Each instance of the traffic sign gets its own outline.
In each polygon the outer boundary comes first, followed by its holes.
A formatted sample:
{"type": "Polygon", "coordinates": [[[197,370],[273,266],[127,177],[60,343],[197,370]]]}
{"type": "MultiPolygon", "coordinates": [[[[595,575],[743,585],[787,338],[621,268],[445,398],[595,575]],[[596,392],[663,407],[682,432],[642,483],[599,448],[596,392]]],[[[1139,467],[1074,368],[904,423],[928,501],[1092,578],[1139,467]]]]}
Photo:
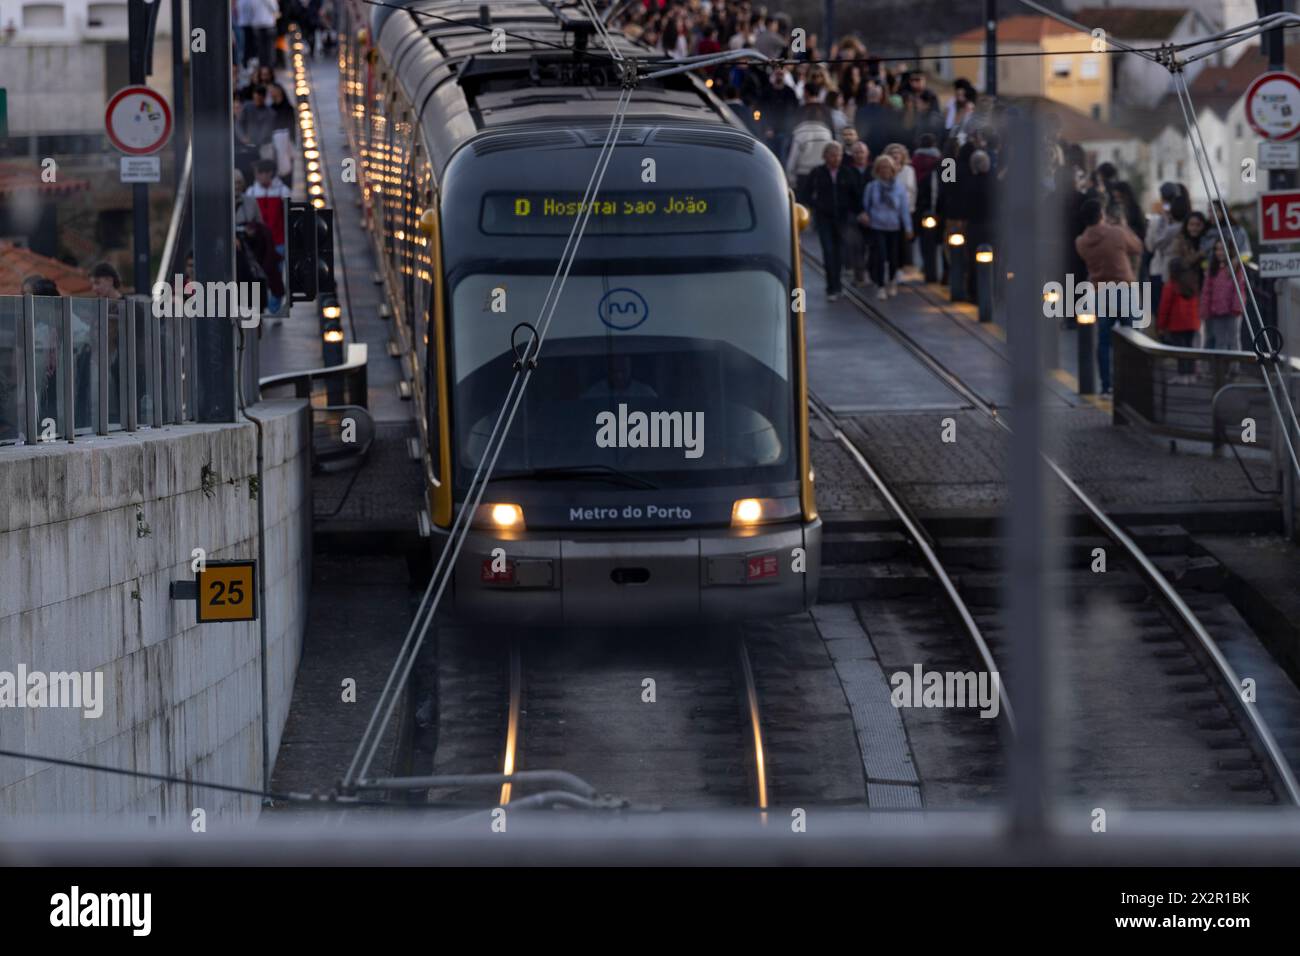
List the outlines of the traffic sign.
{"type": "Polygon", "coordinates": [[[1300,166],[1300,142],[1296,141],[1284,142],[1265,141],[1258,143],[1258,158],[1260,168],[1267,170],[1293,170],[1300,166]]]}
{"type": "Polygon", "coordinates": [[[1300,241],[1300,190],[1285,190],[1262,193],[1258,198],[1258,219],[1261,243],[1266,244],[1290,243],[1300,241]]]}
{"type": "Polygon", "coordinates": [[[159,156],[122,156],[120,160],[120,183],[157,183],[161,181],[160,160],[159,156]]]}
{"type": "Polygon", "coordinates": [[[200,623],[240,621],[251,621],[257,618],[255,581],[256,577],[256,561],[252,560],[237,561],[208,561],[205,567],[197,573],[198,598],[197,619],[200,623]]]}
{"type": "Polygon", "coordinates": [[[1271,71],[1263,74],[1253,81],[1247,91],[1245,111],[1247,119],[1254,131],[1266,139],[1278,141],[1290,139],[1300,133],[1300,77],[1284,71],[1271,71]]]}
{"type": "Polygon", "coordinates": [[[1260,278],[1283,278],[1300,276],[1300,252],[1286,252],[1284,253],[1262,253],[1258,255],[1256,260],[1258,265],[1260,278]]]}
{"type": "Polygon", "coordinates": [[[105,112],[105,126],[109,139],[118,150],[129,155],[138,156],[150,155],[158,151],[167,143],[172,131],[172,114],[165,98],[147,86],[137,85],[122,88],[110,99],[105,112]]]}

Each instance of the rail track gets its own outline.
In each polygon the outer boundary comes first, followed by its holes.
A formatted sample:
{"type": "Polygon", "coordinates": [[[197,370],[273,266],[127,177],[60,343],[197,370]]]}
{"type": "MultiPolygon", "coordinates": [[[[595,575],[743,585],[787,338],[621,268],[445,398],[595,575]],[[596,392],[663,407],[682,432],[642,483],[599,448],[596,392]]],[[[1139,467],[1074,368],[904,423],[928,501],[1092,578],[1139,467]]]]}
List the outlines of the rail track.
{"type": "MultiPolygon", "coordinates": [[[[1052,579],[1066,612],[1058,616],[1058,674],[1072,690],[1062,716],[1075,731],[1064,750],[1065,793],[1076,796],[1104,793],[1144,804],[1247,801],[1300,804],[1300,792],[1291,765],[1256,704],[1243,698],[1241,677],[1200,618],[1161,569],[1178,565],[1179,536],[1165,528],[1123,529],[1055,461],[1044,458],[1072,507],[1067,517],[1062,552],[1068,570],[1052,579]],[[1093,572],[1097,546],[1118,550],[1101,576],[1093,572]]],[[[919,554],[958,627],[948,627],[948,642],[936,638],[934,625],[913,652],[957,659],[972,656],[986,669],[1008,668],[1014,683],[1014,663],[1002,639],[1000,552],[992,522],[977,536],[937,535],[914,516],[903,491],[872,458],[870,424],[837,418],[826,405],[814,399],[814,411],[873,486],[919,554]]],[[[952,391],[991,422],[993,434],[1010,435],[1010,427],[998,410],[856,290],[848,290],[852,302],[952,391]]],[[[1014,687],[1002,681],[1002,714],[1007,731],[1015,733],[1014,687]]],[[[1300,728],[1300,712],[1283,715],[1289,734],[1300,728]]],[[[821,262],[806,253],[805,258],[820,272],[821,262]]]]}
{"type": "MultiPolygon", "coordinates": [[[[592,785],[610,803],[621,803],[631,810],[728,808],[751,806],[764,813],[769,805],[768,762],[758,690],[744,636],[732,628],[714,632],[529,632],[510,638],[448,625],[439,629],[439,744],[434,765],[436,773],[512,772],[559,767],[592,785]]],[[[527,784],[506,782],[495,796],[502,807],[538,796],[527,784]]],[[[431,801],[472,801],[471,791],[430,794],[431,801]]]]}

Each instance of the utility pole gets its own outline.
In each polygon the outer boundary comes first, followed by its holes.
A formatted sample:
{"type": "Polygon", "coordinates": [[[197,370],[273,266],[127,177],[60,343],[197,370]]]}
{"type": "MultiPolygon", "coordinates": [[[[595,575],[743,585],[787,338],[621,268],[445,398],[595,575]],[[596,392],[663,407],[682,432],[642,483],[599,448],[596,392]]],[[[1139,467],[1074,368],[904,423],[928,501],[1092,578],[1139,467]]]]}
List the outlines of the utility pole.
{"type": "MultiPolygon", "coordinates": [[[[1284,445],[1282,429],[1291,430],[1289,419],[1284,415],[1281,421],[1275,423],[1274,446],[1277,465],[1280,469],[1285,533],[1294,540],[1300,540],[1300,530],[1296,519],[1298,490],[1294,471],[1286,457],[1280,450],[1284,445]]],[[[1294,346],[1286,340],[1287,333],[1295,330],[1297,323],[1286,314],[1286,294],[1291,280],[1285,279],[1271,279],[1272,294],[1266,301],[1271,303],[1268,313],[1260,316],[1263,324],[1276,326],[1284,335],[1284,355],[1294,354],[1294,346]]],[[[1261,42],[1268,59],[1270,71],[1285,71],[1286,66],[1284,29],[1280,27],[1263,33],[1261,42]]],[[[1294,188],[1296,179],[1296,171],[1274,169],[1269,172],[1269,189],[1273,191],[1294,188]]],[[[1287,4],[1282,0],[1257,0],[1257,11],[1260,17],[1283,12],[1287,4]]],[[[1292,375],[1284,372],[1287,390],[1293,394],[1292,375]]],[[[1292,431],[1292,441],[1300,438],[1292,431]]],[[[1249,347],[1249,343],[1243,343],[1243,347],[1249,347]]]]}
{"type": "MultiPolygon", "coordinates": [[[[230,3],[190,0],[191,29],[203,31],[206,50],[191,57],[192,155],[192,203],[194,278],[198,283],[235,281],[234,253],[233,132],[231,58],[231,14],[230,3]]],[[[236,376],[235,317],[204,316],[195,321],[195,418],[201,422],[236,422],[236,376]]]]}
{"type": "MultiPolygon", "coordinates": [[[[159,5],[147,0],[131,0],[128,9],[128,81],[131,86],[143,85],[151,72],[153,39],[159,5]]],[[[133,183],[133,259],[132,282],[136,294],[147,294],[152,286],[150,271],[151,261],[149,227],[148,183],[133,183]]]]}
{"type": "MultiPolygon", "coordinates": [[[[173,100],[171,105],[174,121],[173,133],[174,165],[174,174],[178,185],[182,174],[188,139],[184,105],[185,99],[184,52],[186,47],[183,14],[184,0],[171,0],[172,40],[172,56],[173,100]]],[[[182,198],[177,195],[177,202],[182,198]]]]}
{"type": "Polygon", "coordinates": [[[997,97],[997,63],[996,59],[997,47],[997,0],[984,0],[985,12],[985,76],[984,93],[990,97],[997,97]]]}

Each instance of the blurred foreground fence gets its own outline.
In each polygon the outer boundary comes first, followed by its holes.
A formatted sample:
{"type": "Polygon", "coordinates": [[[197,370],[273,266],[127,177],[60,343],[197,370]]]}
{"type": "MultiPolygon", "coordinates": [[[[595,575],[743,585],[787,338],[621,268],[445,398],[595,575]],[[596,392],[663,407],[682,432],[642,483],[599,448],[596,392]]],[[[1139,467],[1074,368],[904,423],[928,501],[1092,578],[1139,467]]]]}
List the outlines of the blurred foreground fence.
{"type": "Polygon", "coordinates": [[[34,443],[160,426],[192,420],[193,336],[195,318],[155,316],[149,296],[133,296],[118,299],[0,295],[0,444],[34,443]]]}

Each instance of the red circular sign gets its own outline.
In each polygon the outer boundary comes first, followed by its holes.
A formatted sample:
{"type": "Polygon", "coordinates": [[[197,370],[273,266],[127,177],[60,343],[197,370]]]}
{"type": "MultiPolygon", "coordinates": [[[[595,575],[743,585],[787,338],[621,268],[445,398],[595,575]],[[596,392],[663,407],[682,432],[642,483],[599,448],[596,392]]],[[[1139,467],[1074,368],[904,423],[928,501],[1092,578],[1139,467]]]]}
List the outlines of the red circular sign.
{"type": "Polygon", "coordinates": [[[1283,141],[1291,139],[1300,133],[1300,78],[1288,72],[1274,71],[1263,74],[1254,80],[1248,89],[1246,96],[1245,112],[1248,123],[1257,134],[1271,141],[1283,141]]]}
{"type": "Polygon", "coordinates": [[[169,139],[172,129],[172,115],[166,99],[145,85],[123,87],[110,99],[105,112],[105,126],[109,139],[118,150],[129,155],[150,155],[161,149],[169,139]]]}

